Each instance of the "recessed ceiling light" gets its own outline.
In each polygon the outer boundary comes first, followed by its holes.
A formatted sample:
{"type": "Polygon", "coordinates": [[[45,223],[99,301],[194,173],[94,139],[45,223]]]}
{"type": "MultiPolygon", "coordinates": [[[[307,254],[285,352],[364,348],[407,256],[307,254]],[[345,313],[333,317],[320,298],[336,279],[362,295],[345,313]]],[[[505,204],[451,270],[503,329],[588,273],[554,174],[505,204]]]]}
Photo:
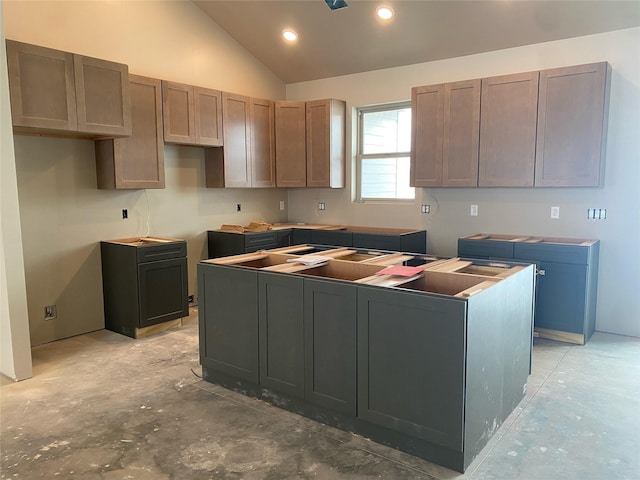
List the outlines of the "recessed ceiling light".
{"type": "Polygon", "coordinates": [[[282,33],[283,38],[288,41],[292,42],[298,39],[298,34],[293,30],[289,29],[285,29],[282,33]]]}
{"type": "Polygon", "coordinates": [[[393,9],[391,7],[385,6],[380,6],[382,7],[378,7],[376,11],[379,18],[384,19],[382,20],[387,20],[393,17],[394,13],[393,9]]]}

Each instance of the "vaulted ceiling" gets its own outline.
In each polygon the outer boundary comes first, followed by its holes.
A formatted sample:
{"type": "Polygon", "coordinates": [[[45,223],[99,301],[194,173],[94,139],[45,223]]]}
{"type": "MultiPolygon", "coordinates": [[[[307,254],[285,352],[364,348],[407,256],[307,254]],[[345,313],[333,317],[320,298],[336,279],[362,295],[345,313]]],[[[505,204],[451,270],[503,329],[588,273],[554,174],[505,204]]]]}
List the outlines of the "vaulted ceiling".
{"type": "Polygon", "coordinates": [[[232,0],[195,0],[195,4],[240,44],[253,54],[286,83],[292,83],[424,62],[597,33],[640,26],[640,0],[550,0],[450,0],[446,1],[418,0],[383,1],[369,0],[347,0],[348,7],[332,11],[323,0],[232,0]],[[375,11],[380,4],[390,5],[396,13],[392,20],[383,22],[376,18],[375,11]],[[284,28],[294,28],[300,38],[292,45],[282,40],[281,33],[284,28]]]}

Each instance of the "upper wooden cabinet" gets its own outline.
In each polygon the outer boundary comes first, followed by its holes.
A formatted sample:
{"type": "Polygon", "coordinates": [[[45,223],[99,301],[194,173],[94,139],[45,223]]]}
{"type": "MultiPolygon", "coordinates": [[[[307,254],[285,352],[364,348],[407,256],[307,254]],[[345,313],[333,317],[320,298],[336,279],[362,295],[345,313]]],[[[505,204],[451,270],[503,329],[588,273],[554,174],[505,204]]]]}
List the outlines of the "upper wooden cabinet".
{"type": "Polygon", "coordinates": [[[219,146],[223,145],[222,125],[221,91],[167,81],[162,81],[164,139],[165,143],[172,143],[188,145],[211,146],[219,146]]]}
{"type": "Polygon", "coordinates": [[[346,102],[339,100],[333,99],[306,101],[306,187],[321,187],[344,188],[345,138],[345,124],[346,102]]]}
{"type": "Polygon", "coordinates": [[[275,105],[276,169],[277,187],[319,187],[344,188],[345,128],[346,104],[343,100],[325,99],[305,102],[297,101],[277,101],[275,105]]]}
{"type": "Polygon", "coordinates": [[[237,188],[256,187],[275,187],[274,128],[274,102],[230,93],[222,92],[224,148],[209,148],[205,150],[206,187],[233,187],[237,188]]]}
{"type": "Polygon", "coordinates": [[[162,127],[162,96],[160,80],[133,75],[129,75],[129,81],[131,97],[131,113],[132,133],[130,137],[101,140],[96,141],[95,147],[98,189],[130,189],[165,188],[164,163],[164,147],[162,127]]]}
{"type": "Polygon", "coordinates": [[[536,140],[538,85],[539,75],[537,71],[482,79],[480,137],[479,172],[478,186],[499,186],[520,187],[533,186],[536,140]]]}
{"type": "Polygon", "coordinates": [[[450,186],[477,186],[479,131],[480,107],[480,79],[459,82],[412,88],[412,143],[411,166],[411,185],[421,187],[450,186]]]}
{"type": "Polygon", "coordinates": [[[588,186],[597,187],[600,182],[600,174],[605,152],[606,123],[608,111],[608,83],[610,68],[606,62],[561,68],[541,71],[539,95],[535,176],[535,186],[547,187],[578,186],[588,186]]]}
{"type": "Polygon", "coordinates": [[[127,136],[131,134],[130,96],[128,78],[128,69],[126,65],[14,41],[7,40],[7,56],[13,125],[16,133],[37,133],[45,131],[72,136],[96,136],[100,137],[127,136]]]}
{"type": "Polygon", "coordinates": [[[306,101],[275,101],[275,131],[276,147],[275,151],[276,167],[276,183],[278,187],[306,187],[306,181],[306,101]]]}

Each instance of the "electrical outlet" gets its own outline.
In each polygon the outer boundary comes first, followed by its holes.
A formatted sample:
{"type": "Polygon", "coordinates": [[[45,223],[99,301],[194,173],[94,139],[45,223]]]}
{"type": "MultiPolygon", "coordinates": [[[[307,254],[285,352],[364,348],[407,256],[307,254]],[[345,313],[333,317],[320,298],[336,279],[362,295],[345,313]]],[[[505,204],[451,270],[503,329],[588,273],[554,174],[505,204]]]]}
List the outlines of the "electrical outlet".
{"type": "Polygon", "coordinates": [[[57,318],[57,309],[56,305],[50,305],[44,307],[44,320],[52,320],[57,318]]]}
{"type": "Polygon", "coordinates": [[[241,205],[239,202],[236,207],[236,211],[239,212],[241,212],[241,205]]]}
{"type": "Polygon", "coordinates": [[[325,204],[324,202],[319,202],[318,205],[318,210],[320,210],[324,211],[326,209],[325,204]]]}
{"type": "Polygon", "coordinates": [[[421,213],[425,214],[429,214],[430,212],[430,205],[428,204],[425,204],[421,205],[421,213]]]}
{"type": "Polygon", "coordinates": [[[478,216],[478,205],[476,204],[472,204],[470,207],[470,215],[473,216],[478,216]]]}
{"type": "Polygon", "coordinates": [[[122,209],[122,219],[127,219],[128,217],[128,210],[126,209],[122,209]]]}
{"type": "Polygon", "coordinates": [[[283,200],[282,199],[279,203],[279,207],[281,211],[285,210],[285,201],[283,200]]]}
{"type": "Polygon", "coordinates": [[[560,217],[560,207],[558,206],[552,206],[550,215],[551,219],[559,219],[560,217]]]}

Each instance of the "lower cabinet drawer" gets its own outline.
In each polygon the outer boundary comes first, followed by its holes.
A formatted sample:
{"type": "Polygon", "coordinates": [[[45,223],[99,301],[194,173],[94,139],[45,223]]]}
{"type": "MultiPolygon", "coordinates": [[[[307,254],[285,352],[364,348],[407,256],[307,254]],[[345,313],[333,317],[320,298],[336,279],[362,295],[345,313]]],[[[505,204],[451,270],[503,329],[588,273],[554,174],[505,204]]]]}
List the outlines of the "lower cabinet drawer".
{"type": "Polygon", "coordinates": [[[250,251],[254,251],[258,249],[269,248],[272,246],[276,246],[278,242],[277,231],[266,231],[268,232],[246,233],[244,234],[245,242],[245,250],[250,251]]]}

